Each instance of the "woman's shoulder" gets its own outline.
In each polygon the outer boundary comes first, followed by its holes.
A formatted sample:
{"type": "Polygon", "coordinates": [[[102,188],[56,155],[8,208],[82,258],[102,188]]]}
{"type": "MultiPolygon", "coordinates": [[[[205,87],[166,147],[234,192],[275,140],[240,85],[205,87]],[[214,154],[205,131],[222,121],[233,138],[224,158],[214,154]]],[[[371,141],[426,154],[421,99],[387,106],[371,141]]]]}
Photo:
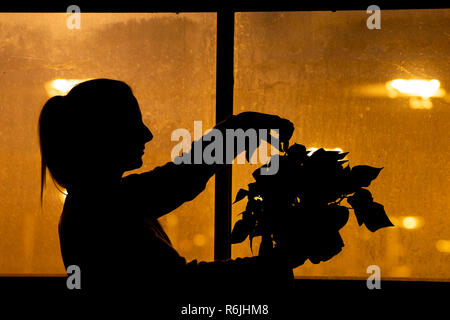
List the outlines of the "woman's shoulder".
{"type": "Polygon", "coordinates": [[[76,228],[80,232],[87,231],[92,229],[94,230],[102,228],[111,228],[116,224],[120,224],[125,228],[127,215],[122,212],[123,205],[120,204],[120,197],[116,194],[112,194],[98,193],[100,194],[87,196],[73,195],[69,194],[66,198],[59,221],[59,229],[70,228],[76,228]]]}

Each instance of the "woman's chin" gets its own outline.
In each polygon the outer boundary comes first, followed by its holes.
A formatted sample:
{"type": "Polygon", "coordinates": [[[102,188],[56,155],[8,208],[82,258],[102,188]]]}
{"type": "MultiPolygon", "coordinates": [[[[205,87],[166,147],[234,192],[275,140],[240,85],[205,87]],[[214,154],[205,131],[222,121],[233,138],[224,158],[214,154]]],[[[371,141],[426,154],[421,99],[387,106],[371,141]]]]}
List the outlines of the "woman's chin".
{"type": "Polygon", "coordinates": [[[140,168],[143,164],[143,162],[141,158],[140,158],[138,159],[137,160],[135,165],[135,169],[136,169],[140,168]]]}
{"type": "Polygon", "coordinates": [[[141,158],[138,158],[134,161],[128,164],[125,168],[126,171],[128,171],[140,168],[143,164],[143,162],[141,158]]]}

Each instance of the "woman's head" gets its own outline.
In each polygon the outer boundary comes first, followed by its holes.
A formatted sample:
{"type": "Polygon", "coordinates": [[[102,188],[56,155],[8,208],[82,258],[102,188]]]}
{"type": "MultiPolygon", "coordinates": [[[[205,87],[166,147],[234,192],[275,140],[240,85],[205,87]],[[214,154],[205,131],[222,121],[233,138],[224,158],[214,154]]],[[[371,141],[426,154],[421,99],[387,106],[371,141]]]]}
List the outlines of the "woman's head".
{"type": "Polygon", "coordinates": [[[41,170],[41,195],[45,181],[45,174],[47,168],[55,181],[64,188],[69,189],[81,184],[94,174],[100,177],[106,177],[110,175],[120,175],[125,171],[139,168],[142,164],[142,157],[145,143],[152,139],[152,134],[142,121],[142,117],[138,103],[129,86],[121,81],[106,79],[96,79],[81,83],[76,86],[65,96],[56,96],[49,99],[41,110],[39,121],[39,133],[42,165],[41,170]]]}

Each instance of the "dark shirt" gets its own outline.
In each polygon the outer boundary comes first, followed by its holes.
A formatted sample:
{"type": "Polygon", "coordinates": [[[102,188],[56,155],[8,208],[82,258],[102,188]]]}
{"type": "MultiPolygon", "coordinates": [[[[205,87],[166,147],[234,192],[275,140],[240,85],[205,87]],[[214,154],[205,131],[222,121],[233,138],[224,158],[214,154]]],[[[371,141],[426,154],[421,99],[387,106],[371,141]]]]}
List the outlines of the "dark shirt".
{"type": "Polygon", "coordinates": [[[175,292],[186,294],[212,292],[245,292],[279,288],[289,288],[292,284],[293,275],[291,270],[275,259],[258,256],[231,260],[207,262],[187,261],[177,253],[157,219],[177,208],[185,202],[193,199],[204,190],[208,181],[215,171],[211,166],[176,164],[170,162],[151,171],[139,174],[132,174],[122,178],[121,184],[105,186],[92,186],[91,191],[70,191],[66,199],[59,225],[61,252],[65,266],[77,265],[81,268],[82,289],[94,291],[120,291],[151,290],[175,292]]]}

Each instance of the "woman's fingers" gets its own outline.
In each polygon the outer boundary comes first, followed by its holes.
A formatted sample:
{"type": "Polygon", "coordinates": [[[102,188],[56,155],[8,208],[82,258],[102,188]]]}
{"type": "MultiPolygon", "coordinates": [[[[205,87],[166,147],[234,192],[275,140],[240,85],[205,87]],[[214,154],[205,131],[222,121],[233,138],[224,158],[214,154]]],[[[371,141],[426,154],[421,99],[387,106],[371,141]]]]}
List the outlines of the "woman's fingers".
{"type": "Polygon", "coordinates": [[[283,143],[283,147],[286,149],[287,149],[289,142],[289,141],[292,136],[294,129],[294,124],[290,121],[286,119],[282,119],[285,120],[280,129],[279,135],[280,137],[280,142],[283,143]]]}
{"type": "Polygon", "coordinates": [[[268,129],[266,128],[288,130],[293,127],[293,123],[288,120],[280,117],[276,115],[254,112],[244,112],[237,115],[235,119],[237,127],[244,129],[254,128],[255,129],[268,129]]]}
{"type": "MultiPolygon", "coordinates": [[[[289,140],[292,136],[294,129],[294,124],[287,119],[282,118],[276,115],[267,114],[255,112],[244,112],[237,115],[235,119],[236,128],[241,128],[245,130],[253,128],[257,130],[260,129],[266,129],[267,131],[268,142],[272,144],[275,142],[287,144],[289,140]],[[278,137],[271,135],[270,130],[278,130],[278,137]]],[[[263,135],[261,138],[265,140],[263,135]]]]}

